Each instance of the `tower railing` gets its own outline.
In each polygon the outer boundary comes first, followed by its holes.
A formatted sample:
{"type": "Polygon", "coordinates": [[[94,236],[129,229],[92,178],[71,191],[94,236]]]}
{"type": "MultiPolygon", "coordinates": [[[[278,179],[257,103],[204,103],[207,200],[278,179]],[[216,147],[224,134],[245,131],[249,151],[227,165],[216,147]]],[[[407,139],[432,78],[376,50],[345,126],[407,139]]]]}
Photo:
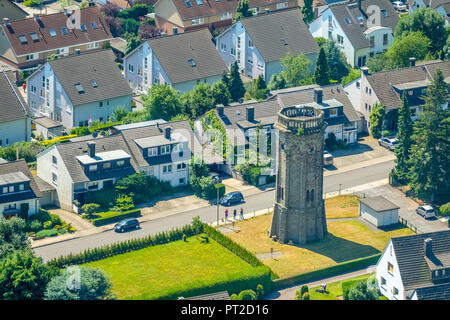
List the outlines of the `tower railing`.
{"type": "Polygon", "coordinates": [[[289,107],[285,107],[280,110],[278,114],[278,119],[277,124],[282,127],[293,132],[297,132],[300,127],[304,133],[313,133],[321,131],[327,124],[323,120],[323,111],[313,107],[309,106],[291,106],[289,107]]]}

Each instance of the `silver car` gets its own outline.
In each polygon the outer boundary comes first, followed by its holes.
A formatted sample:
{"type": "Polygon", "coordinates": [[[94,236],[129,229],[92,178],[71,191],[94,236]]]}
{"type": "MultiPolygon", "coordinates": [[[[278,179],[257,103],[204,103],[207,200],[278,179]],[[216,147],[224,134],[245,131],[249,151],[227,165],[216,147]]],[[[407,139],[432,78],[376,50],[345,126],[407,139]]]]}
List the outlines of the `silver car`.
{"type": "Polygon", "coordinates": [[[396,1],[392,2],[393,7],[398,11],[406,11],[407,9],[407,5],[401,1],[396,1]]]}
{"type": "Polygon", "coordinates": [[[422,205],[424,206],[420,206],[416,209],[416,213],[417,213],[422,216],[426,219],[430,218],[434,218],[436,215],[433,207],[429,205],[422,205]]]}
{"type": "Polygon", "coordinates": [[[333,157],[329,152],[325,151],[323,153],[324,166],[332,166],[333,164],[333,157]]]}
{"type": "Polygon", "coordinates": [[[383,137],[378,140],[378,144],[392,151],[393,151],[398,144],[398,141],[396,137],[383,137]]]}

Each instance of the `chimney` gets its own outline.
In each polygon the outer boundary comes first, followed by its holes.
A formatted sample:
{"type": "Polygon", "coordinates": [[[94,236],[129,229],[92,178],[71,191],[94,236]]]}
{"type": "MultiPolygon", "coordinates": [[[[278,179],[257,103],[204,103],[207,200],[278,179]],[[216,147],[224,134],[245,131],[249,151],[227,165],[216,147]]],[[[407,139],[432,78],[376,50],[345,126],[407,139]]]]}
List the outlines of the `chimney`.
{"type": "Polygon", "coordinates": [[[429,257],[432,256],[432,239],[430,238],[428,238],[424,240],[424,248],[425,256],[429,257]]]}
{"type": "Polygon", "coordinates": [[[166,127],[164,131],[165,138],[168,140],[172,139],[171,138],[171,127],[166,127]]]}
{"type": "Polygon", "coordinates": [[[415,57],[411,57],[409,58],[410,64],[411,65],[409,66],[414,67],[416,62],[416,58],[415,57]]]}
{"type": "Polygon", "coordinates": [[[222,117],[224,114],[224,106],[222,105],[217,105],[216,107],[218,115],[220,116],[218,117],[222,117]]]}
{"type": "Polygon", "coordinates": [[[367,67],[361,67],[362,74],[366,76],[369,75],[369,68],[367,67]]]}
{"type": "Polygon", "coordinates": [[[250,122],[254,122],[254,107],[247,107],[246,110],[246,120],[250,122]]]}
{"type": "Polygon", "coordinates": [[[323,89],[319,88],[315,88],[314,91],[314,102],[316,102],[318,104],[322,104],[323,98],[323,89]]]}
{"type": "Polygon", "coordinates": [[[95,144],[96,146],[95,142],[87,142],[88,149],[88,153],[90,157],[94,157],[95,155],[95,144]]]}
{"type": "Polygon", "coordinates": [[[363,0],[357,0],[358,4],[358,8],[361,12],[362,11],[362,7],[361,2],[363,0]]]}

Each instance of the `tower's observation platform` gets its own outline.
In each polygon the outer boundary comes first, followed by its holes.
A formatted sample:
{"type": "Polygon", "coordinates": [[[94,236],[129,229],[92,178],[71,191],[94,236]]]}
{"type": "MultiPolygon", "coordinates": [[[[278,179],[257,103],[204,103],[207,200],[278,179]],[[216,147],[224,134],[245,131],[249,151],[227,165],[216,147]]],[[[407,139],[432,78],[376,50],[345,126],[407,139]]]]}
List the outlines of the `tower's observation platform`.
{"type": "Polygon", "coordinates": [[[323,119],[323,111],[313,107],[309,106],[289,106],[281,109],[278,114],[278,119],[276,123],[276,128],[285,132],[292,131],[290,132],[297,133],[299,130],[299,128],[302,129],[302,134],[313,134],[318,133],[323,131],[327,124],[323,119]]]}

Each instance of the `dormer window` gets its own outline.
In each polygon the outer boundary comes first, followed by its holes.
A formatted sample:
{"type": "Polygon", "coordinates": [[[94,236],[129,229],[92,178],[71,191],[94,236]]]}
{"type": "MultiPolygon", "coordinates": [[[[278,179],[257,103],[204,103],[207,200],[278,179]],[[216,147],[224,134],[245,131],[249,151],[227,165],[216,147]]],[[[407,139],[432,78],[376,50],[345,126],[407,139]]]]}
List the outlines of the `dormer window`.
{"type": "Polygon", "coordinates": [[[152,147],[154,148],[149,148],[148,151],[148,155],[149,157],[156,156],[158,153],[158,148],[156,147],[152,147]]]}
{"type": "Polygon", "coordinates": [[[111,163],[109,162],[107,162],[103,164],[103,169],[110,169],[111,167],[111,163]]]}
{"type": "Polygon", "coordinates": [[[24,184],[20,184],[19,187],[19,191],[24,191],[25,187],[25,185],[24,184]]]}
{"type": "Polygon", "coordinates": [[[123,160],[118,160],[116,164],[118,167],[121,167],[125,165],[125,161],[123,160]]]}
{"type": "Polygon", "coordinates": [[[98,170],[98,166],[96,165],[90,165],[89,168],[89,172],[96,172],[98,170]]]}
{"type": "Polygon", "coordinates": [[[332,117],[336,117],[338,114],[338,110],[337,108],[333,108],[329,110],[329,116],[332,117]]]}
{"type": "Polygon", "coordinates": [[[25,36],[25,35],[22,34],[18,36],[19,40],[20,40],[21,44],[27,44],[27,40],[25,36]]]}
{"type": "Polygon", "coordinates": [[[183,145],[184,144],[180,143],[176,145],[175,145],[173,149],[173,152],[179,152],[183,151],[183,145]]]}
{"type": "Polygon", "coordinates": [[[161,155],[168,154],[170,153],[170,146],[168,145],[164,146],[161,146],[161,155]]]}

